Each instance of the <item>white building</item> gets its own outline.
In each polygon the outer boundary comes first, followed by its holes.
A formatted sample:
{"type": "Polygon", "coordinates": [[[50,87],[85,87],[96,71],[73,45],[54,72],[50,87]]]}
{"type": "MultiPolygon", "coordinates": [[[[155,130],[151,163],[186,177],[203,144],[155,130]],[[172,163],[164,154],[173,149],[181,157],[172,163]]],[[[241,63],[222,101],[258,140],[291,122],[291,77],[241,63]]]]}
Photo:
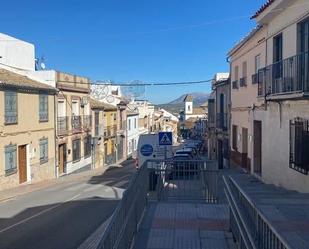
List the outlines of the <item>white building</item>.
{"type": "Polygon", "coordinates": [[[136,156],[137,145],[139,137],[139,129],[138,125],[139,117],[139,113],[135,111],[127,111],[127,156],[135,158],[136,156]]]}
{"type": "Polygon", "coordinates": [[[185,121],[191,118],[204,118],[206,114],[205,110],[203,108],[199,107],[194,107],[193,103],[193,99],[192,95],[186,95],[186,96],[183,101],[184,105],[184,111],[180,112],[180,119],[181,121],[185,121]]]}

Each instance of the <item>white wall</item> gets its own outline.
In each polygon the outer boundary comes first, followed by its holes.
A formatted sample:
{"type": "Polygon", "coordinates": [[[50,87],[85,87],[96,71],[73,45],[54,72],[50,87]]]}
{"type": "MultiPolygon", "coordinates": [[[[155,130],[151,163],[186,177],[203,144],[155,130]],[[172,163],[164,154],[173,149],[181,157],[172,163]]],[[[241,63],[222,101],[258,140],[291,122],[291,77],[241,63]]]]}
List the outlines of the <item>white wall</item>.
{"type": "Polygon", "coordinates": [[[139,125],[138,123],[139,119],[139,115],[138,114],[131,116],[127,116],[127,146],[128,150],[127,151],[128,155],[134,154],[137,148],[137,146],[139,135],[139,125]],[[136,146],[132,151],[132,146],[130,146],[133,140],[134,141],[135,141],[136,146]],[[129,121],[131,123],[130,130],[129,127],[129,121]],[[135,123],[136,121],[136,126],[134,125],[135,123]]]}
{"type": "Polygon", "coordinates": [[[19,69],[35,71],[35,48],[33,44],[20,40],[2,33],[0,33],[0,63],[3,64],[19,69]]]}

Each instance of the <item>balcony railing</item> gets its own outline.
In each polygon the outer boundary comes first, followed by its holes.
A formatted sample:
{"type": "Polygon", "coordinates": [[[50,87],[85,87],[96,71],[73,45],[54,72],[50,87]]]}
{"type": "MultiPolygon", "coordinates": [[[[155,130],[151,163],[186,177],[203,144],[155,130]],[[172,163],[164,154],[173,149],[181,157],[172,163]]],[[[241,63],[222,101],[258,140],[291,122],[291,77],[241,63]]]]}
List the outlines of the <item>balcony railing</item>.
{"type": "Polygon", "coordinates": [[[82,124],[81,119],[82,121],[82,116],[75,116],[75,115],[71,117],[71,121],[72,131],[75,132],[81,132],[82,130],[82,124]]]}
{"type": "Polygon", "coordinates": [[[252,84],[258,84],[258,73],[254,74],[252,76],[252,84]]]}
{"type": "Polygon", "coordinates": [[[258,81],[258,96],[265,96],[282,94],[299,93],[308,92],[309,88],[309,53],[303,53],[288,58],[268,66],[264,68],[259,70],[258,81]]]}
{"type": "Polygon", "coordinates": [[[238,89],[238,80],[236,80],[232,82],[232,88],[234,89],[238,89]]]}
{"type": "Polygon", "coordinates": [[[228,126],[227,121],[227,113],[217,113],[217,128],[224,130],[227,130],[228,126]]]}
{"type": "Polygon", "coordinates": [[[247,86],[247,77],[243,77],[242,79],[241,77],[239,83],[240,87],[244,87],[247,86]]]}
{"type": "Polygon", "coordinates": [[[86,130],[91,130],[92,118],[92,116],[90,115],[84,115],[83,118],[83,129],[86,130]]]}
{"type": "Polygon", "coordinates": [[[64,116],[62,117],[58,117],[57,120],[57,130],[59,135],[63,135],[67,133],[68,131],[69,118],[68,116],[64,116]]]}
{"type": "Polygon", "coordinates": [[[108,138],[116,136],[117,132],[117,125],[111,125],[113,126],[109,126],[105,127],[104,132],[104,138],[108,138]]]}
{"type": "Polygon", "coordinates": [[[93,134],[97,137],[103,136],[104,134],[104,128],[102,124],[96,124],[95,127],[95,134],[93,134]]]}

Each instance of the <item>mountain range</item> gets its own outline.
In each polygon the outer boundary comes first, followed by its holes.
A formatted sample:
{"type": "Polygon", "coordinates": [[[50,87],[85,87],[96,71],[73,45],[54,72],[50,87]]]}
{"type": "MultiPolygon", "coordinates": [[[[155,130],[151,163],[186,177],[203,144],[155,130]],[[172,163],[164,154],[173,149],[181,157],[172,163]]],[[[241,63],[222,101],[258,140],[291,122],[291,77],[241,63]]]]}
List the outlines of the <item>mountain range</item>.
{"type": "Polygon", "coordinates": [[[194,107],[197,107],[201,105],[207,101],[210,95],[209,93],[193,92],[194,93],[190,93],[184,94],[172,101],[165,104],[156,105],[159,107],[167,110],[175,115],[177,114],[177,116],[182,109],[183,111],[183,101],[187,94],[189,94],[191,95],[193,99],[193,103],[194,107]]]}

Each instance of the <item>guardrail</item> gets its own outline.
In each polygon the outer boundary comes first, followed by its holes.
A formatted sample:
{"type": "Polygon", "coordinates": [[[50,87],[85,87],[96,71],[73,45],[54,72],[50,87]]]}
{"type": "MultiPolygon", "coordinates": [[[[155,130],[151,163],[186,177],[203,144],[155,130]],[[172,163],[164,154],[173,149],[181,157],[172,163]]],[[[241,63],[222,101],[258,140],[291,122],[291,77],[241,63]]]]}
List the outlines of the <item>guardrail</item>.
{"type": "Polygon", "coordinates": [[[292,249],[285,240],[274,228],[264,215],[259,211],[251,200],[243,190],[239,186],[235,180],[231,177],[225,177],[224,175],[225,192],[230,208],[230,227],[235,239],[237,240],[240,249],[292,249]]]}
{"type": "MultiPolygon", "coordinates": [[[[179,180],[179,178],[169,178],[170,173],[176,172],[171,167],[175,165],[173,161],[150,160],[145,162],[132,179],[127,190],[124,193],[122,199],[118,205],[104,234],[99,244],[98,249],[126,249],[130,248],[132,242],[137,232],[149,199],[152,199],[151,195],[154,191],[157,196],[157,200],[162,200],[162,195],[163,193],[169,185],[167,183],[174,180],[179,180]]],[[[213,202],[217,201],[217,187],[213,185],[217,183],[217,167],[215,163],[208,161],[195,160],[197,161],[190,161],[191,165],[200,165],[199,171],[192,169],[181,169],[182,174],[177,170],[181,179],[186,181],[190,179],[200,180],[205,190],[205,192],[209,198],[204,198],[204,201],[213,202]],[[193,175],[188,178],[187,173],[191,173],[198,172],[202,173],[200,179],[198,179],[193,175]]]]}

